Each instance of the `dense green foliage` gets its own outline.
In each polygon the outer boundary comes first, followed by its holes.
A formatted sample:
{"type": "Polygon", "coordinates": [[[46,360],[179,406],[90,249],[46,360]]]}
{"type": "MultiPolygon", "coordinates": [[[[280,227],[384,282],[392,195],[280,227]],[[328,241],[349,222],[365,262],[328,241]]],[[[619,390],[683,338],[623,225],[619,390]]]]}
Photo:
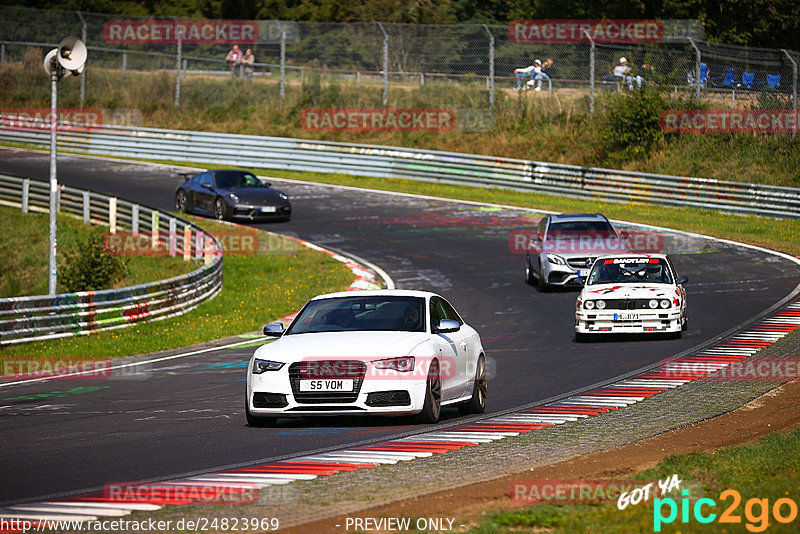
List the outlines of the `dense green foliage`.
{"type": "Polygon", "coordinates": [[[61,280],[68,292],[84,291],[94,291],[110,288],[127,273],[127,264],[124,257],[113,255],[106,251],[104,245],[104,234],[98,231],[93,231],[88,233],[78,245],[75,253],[63,259],[63,267],[61,271],[61,280]]]}
{"type": "Polygon", "coordinates": [[[504,23],[518,19],[625,19],[648,18],[675,19],[698,19],[704,22],[708,40],[736,44],[775,48],[800,49],[800,15],[796,0],[638,0],[599,1],[595,0],[493,0],[489,1],[467,0],[193,0],[0,0],[0,4],[104,13],[244,19],[272,19],[329,22],[374,21],[435,24],[480,23],[504,23]]]}

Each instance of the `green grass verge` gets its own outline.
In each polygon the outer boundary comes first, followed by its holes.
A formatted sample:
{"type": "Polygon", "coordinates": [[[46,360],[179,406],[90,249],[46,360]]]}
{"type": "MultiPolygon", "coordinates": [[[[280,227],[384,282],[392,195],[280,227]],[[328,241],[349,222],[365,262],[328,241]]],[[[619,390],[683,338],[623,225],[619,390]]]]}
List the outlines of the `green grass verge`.
{"type": "MultiPolygon", "coordinates": [[[[0,262],[0,298],[48,294],[48,284],[49,214],[31,212],[26,215],[17,208],[0,206],[0,262]]],[[[128,272],[112,286],[116,288],[135,285],[172,277],[192,271],[195,265],[170,256],[123,256],[128,272]]],[[[87,226],[73,216],[58,216],[58,248],[59,268],[63,267],[68,258],[76,252],[77,246],[89,233],[104,234],[109,228],[102,226],[87,226]]],[[[58,293],[71,291],[63,285],[63,279],[59,278],[58,293]]]]}
{"type": "MultiPolygon", "coordinates": [[[[665,458],[654,468],[640,472],[627,479],[638,481],[650,481],[663,480],[675,474],[683,481],[682,489],[689,489],[688,522],[682,523],[682,495],[675,491],[671,497],[676,501],[677,515],[671,524],[663,524],[661,532],[761,532],[768,523],[768,532],[798,532],[798,518],[787,524],[778,523],[772,513],[776,500],[787,498],[793,501],[797,511],[800,482],[800,457],[796,454],[800,446],[800,429],[791,433],[770,435],[753,444],[726,448],[712,453],[695,453],[665,458]],[[742,521],[738,524],[720,523],[719,519],[725,510],[734,505],[733,497],[720,498],[720,494],[729,488],[738,491],[742,501],[730,512],[742,521]],[[716,507],[702,506],[702,514],[716,513],[715,520],[705,525],[698,522],[694,515],[694,502],[701,497],[708,498],[716,502],[716,507]],[[768,500],[767,506],[747,502],[751,499],[768,500]]],[[[544,504],[517,511],[493,513],[468,531],[473,534],[535,532],[569,533],[580,532],[615,533],[654,532],[654,500],[651,495],[650,501],[618,510],[616,503],[568,505],[544,504]]],[[[783,504],[780,511],[782,516],[790,516],[790,505],[783,504]]],[[[670,512],[668,505],[661,505],[661,513],[667,518],[670,512]]]]}
{"type": "MultiPolygon", "coordinates": [[[[307,300],[321,293],[346,289],[353,280],[353,274],[345,265],[320,252],[311,250],[293,241],[273,236],[259,240],[260,250],[254,255],[226,255],[223,264],[223,291],[213,299],[205,302],[187,314],[166,320],[143,323],[127,328],[90,335],[21,344],[0,349],[0,359],[22,356],[55,362],[66,357],[85,359],[108,359],[181,347],[224,337],[258,330],[266,323],[298,310],[307,300]]],[[[188,217],[210,233],[230,232],[236,228],[202,218],[188,217]]]]}

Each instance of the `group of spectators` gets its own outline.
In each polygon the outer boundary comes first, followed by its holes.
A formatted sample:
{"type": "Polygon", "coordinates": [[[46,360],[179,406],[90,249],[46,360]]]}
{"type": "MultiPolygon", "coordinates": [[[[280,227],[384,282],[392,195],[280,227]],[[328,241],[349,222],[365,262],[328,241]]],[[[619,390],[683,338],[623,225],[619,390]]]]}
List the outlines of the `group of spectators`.
{"type": "MultiPolygon", "coordinates": [[[[543,64],[539,59],[534,60],[533,64],[527,67],[521,68],[516,68],[514,71],[516,78],[516,89],[523,90],[533,87],[535,91],[541,91],[542,81],[555,78],[555,68],[552,58],[548,58],[543,64]],[[523,86],[523,82],[526,78],[530,78],[523,86]]],[[[632,70],[625,57],[621,57],[618,64],[614,67],[610,75],[603,76],[603,82],[619,84],[626,84],[630,90],[633,90],[634,82],[639,89],[646,78],[638,74],[634,76],[632,70]]],[[[642,71],[647,71],[650,67],[646,64],[642,66],[642,71]]]]}
{"type": "Polygon", "coordinates": [[[252,80],[254,69],[255,58],[251,49],[248,48],[243,55],[238,45],[234,45],[232,49],[228,53],[225,60],[229,64],[232,78],[242,77],[244,75],[248,80],[252,80]]]}
{"type": "Polygon", "coordinates": [[[523,68],[518,68],[514,70],[517,82],[517,89],[526,89],[534,86],[534,91],[541,91],[542,80],[549,80],[555,77],[555,68],[552,58],[547,58],[543,64],[538,58],[530,66],[523,68]],[[530,78],[523,88],[522,84],[522,80],[526,78],[530,78]]]}

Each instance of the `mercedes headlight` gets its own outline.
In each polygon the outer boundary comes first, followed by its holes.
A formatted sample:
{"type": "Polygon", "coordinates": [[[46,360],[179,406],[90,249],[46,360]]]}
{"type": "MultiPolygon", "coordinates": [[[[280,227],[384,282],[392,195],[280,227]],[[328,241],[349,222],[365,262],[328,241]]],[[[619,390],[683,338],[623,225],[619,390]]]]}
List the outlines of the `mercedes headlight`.
{"type": "Polygon", "coordinates": [[[566,265],[566,264],[565,260],[561,257],[557,255],[553,254],[547,254],[546,257],[548,261],[549,262],[556,265],[566,265]]]}

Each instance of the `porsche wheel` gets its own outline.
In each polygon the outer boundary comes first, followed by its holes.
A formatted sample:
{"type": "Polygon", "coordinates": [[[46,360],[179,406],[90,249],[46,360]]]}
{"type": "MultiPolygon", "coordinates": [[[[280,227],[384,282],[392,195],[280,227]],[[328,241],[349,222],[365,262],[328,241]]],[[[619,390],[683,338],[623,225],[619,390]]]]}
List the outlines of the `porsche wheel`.
{"type": "Polygon", "coordinates": [[[179,190],[176,195],[175,202],[175,206],[178,211],[182,213],[187,213],[189,210],[189,206],[188,197],[184,190],[179,190]]]}
{"type": "Polygon", "coordinates": [[[219,220],[223,220],[227,219],[227,206],[222,198],[217,198],[215,202],[214,211],[215,218],[219,220]]]}

